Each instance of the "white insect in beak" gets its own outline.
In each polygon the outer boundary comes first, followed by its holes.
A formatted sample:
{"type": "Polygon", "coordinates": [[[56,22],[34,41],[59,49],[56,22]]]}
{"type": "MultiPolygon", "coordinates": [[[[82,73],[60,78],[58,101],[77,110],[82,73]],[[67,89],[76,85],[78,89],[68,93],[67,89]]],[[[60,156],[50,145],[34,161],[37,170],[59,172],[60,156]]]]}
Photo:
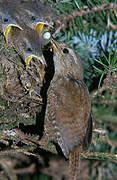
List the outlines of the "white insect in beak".
{"type": "Polygon", "coordinates": [[[51,33],[50,32],[46,32],[43,34],[43,38],[46,40],[49,40],[51,37],[51,33]]]}

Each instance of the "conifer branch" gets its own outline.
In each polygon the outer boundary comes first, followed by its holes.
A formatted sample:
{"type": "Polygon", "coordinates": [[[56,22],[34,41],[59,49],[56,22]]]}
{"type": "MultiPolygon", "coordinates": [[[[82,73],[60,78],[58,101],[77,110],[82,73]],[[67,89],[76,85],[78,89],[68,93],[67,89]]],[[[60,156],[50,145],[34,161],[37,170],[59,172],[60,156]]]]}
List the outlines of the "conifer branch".
{"type": "Polygon", "coordinates": [[[58,33],[61,29],[65,29],[67,22],[68,22],[73,19],[77,17],[79,17],[93,13],[95,13],[99,11],[110,10],[116,9],[117,7],[117,3],[108,3],[110,4],[105,3],[100,6],[96,6],[91,9],[90,9],[86,6],[79,11],[78,10],[74,10],[71,14],[58,19],[56,23],[58,26],[59,24],[59,27],[56,31],[55,33],[58,33]]]}
{"type": "Polygon", "coordinates": [[[90,159],[95,160],[93,159],[98,160],[117,160],[117,154],[108,153],[96,152],[88,152],[86,153],[82,153],[81,156],[83,159],[89,159],[92,160],[90,159]]]}

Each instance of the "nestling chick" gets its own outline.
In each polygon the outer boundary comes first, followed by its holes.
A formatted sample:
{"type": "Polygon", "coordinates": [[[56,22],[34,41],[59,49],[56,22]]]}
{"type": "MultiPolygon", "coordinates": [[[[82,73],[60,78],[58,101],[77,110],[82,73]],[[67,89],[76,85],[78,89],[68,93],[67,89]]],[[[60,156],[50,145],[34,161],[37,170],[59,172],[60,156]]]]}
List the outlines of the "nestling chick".
{"type": "Polygon", "coordinates": [[[1,4],[3,3],[0,3],[0,30],[4,35],[7,43],[8,41],[8,36],[11,29],[11,27],[16,27],[20,29],[22,29],[13,17],[7,12],[6,11],[5,7],[1,4]]]}
{"type": "MultiPolygon", "coordinates": [[[[38,59],[45,67],[46,63],[42,53],[42,45],[43,43],[41,39],[39,39],[39,37],[37,33],[37,32],[30,28],[26,26],[25,25],[25,30],[20,30],[17,28],[12,27],[11,32],[8,39],[9,41],[17,52],[22,58],[26,64],[26,68],[27,70],[29,66],[32,58],[35,58],[38,59]]],[[[40,67],[36,66],[37,70],[39,73],[41,80],[43,80],[41,76],[40,70],[39,72],[39,68],[40,67]]]]}

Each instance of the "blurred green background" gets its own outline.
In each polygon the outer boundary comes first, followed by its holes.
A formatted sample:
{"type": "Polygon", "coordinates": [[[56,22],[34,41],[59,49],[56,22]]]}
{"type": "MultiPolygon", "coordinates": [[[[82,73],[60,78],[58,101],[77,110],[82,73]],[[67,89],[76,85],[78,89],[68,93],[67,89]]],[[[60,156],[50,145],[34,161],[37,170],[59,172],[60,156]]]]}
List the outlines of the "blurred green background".
{"type": "MultiPolygon", "coordinates": [[[[59,29],[59,27],[56,27],[53,32],[54,38],[58,41],[62,41],[66,43],[73,48],[80,55],[84,69],[84,78],[87,85],[89,89],[92,103],[93,124],[94,124],[93,130],[93,134],[92,143],[88,151],[89,156],[83,159],[81,166],[81,179],[90,180],[117,180],[117,158],[116,160],[117,152],[117,25],[116,8],[113,12],[112,4],[115,7],[116,1],[104,0],[83,0],[85,1],[77,0],[50,0],[46,1],[52,6],[53,11],[57,14],[58,18],[64,17],[63,21],[60,25],[64,24],[64,28],[59,29]],[[94,158],[90,158],[90,152],[98,152],[94,158]],[[75,11],[80,13],[80,15],[75,16],[75,11]],[[99,153],[104,153],[101,158],[99,153]],[[85,10],[87,13],[82,14],[85,10]],[[111,158],[111,154],[116,156],[112,157],[111,158]]],[[[33,174],[19,175],[18,178],[20,180],[44,180],[57,179],[51,176],[57,172],[56,171],[52,174],[50,173],[50,177],[49,177],[39,170],[39,162],[37,162],[36,165],[37,172],[33,174]],[[40,171],[40,175],[38,172],[40,171]]],[[[0,79],[4,79],[4,73],[0,72],[0,79]]],[[[14,126],[12,122],[9,128],[10,130],[14,126]]],[[[32,158],[29,164],[37,160],[32,158]]],[[[60,179],[67,179],[64,174],[60,179]]],[[[0,104],[2,106],[4,102],[1,99],[0,104]]],[[[18,166],[21,168],[23,162],[18,166]]],[[[1,111],[1,116],[4,117],[2,113],[1,111]]]]}

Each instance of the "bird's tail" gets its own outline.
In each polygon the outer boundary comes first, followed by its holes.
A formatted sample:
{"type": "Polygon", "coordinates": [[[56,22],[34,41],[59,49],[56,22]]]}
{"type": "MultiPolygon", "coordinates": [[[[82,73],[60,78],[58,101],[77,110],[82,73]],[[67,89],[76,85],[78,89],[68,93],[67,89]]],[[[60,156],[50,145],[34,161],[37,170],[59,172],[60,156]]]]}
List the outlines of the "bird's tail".
{"type": "Polygon", "coordinates": [[[79,180],[80,170],[80,155],[82,147],[81,146],[76,148],[75,149],[74,151],[70,153],[69,158],[69,180],[79,180]]]}

